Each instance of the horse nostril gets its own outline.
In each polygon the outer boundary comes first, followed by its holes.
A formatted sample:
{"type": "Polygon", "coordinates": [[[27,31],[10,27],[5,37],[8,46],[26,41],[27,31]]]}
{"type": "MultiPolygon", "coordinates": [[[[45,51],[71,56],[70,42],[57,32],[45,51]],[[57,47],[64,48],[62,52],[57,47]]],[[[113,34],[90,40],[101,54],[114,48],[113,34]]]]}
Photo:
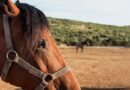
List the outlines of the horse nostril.
{"type": "Polygon", "coordinates": [[[45,46],[45,40],[43,39],[39,41],[38,42],[38,48],[45,48],[46,44],[45,46]]]}

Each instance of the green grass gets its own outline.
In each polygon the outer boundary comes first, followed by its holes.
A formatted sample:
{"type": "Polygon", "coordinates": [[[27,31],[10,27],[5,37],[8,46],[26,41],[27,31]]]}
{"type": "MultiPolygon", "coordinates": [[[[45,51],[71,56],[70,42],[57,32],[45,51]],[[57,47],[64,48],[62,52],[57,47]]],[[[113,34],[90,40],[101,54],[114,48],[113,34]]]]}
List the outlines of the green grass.
{"type": "Polygon", "coordinates": [[[80,41],[85,44],[89,46],[129,46],[130,44],[130,26],[119,26],[109,25],[101,24],[86,22],[77,21],[64,19],[60,19],[48,17],[49,22],[50,24],[51,32],[55,39],[58,44],[64,43],[67,44],[73,45],[76,43],[74,42],[80,41]]]}

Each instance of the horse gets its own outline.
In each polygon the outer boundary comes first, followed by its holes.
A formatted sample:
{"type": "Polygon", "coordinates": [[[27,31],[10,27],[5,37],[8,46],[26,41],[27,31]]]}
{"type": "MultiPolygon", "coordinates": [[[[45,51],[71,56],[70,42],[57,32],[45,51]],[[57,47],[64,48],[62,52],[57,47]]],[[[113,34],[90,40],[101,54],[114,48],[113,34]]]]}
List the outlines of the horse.
{"type": "Polygon", "coordinates": [[[68,66],[64,60],[64,59],[53,38],[49,30],[49,24],[46,16],[38,9],[33,6],[30,5],[25,3],[16,2],[16,4],[15,4],[10,0],[1,0],[0,3],[1,3],[0,18],[0,73],[2,80],[3,80],[13,85],[20,87],[24,90],[80,90],[80,87],[75,75],[74,74],[72,70],[68,69],[68,66]],[[43,87],[38,89],[37,89],[37,86],[43,87]]]}
{"type": "Polygon", "coordinates": [[[81,52],[85,51],[84,50],[84,43],[82,42],[76,42],[76,52],[78,53],[80,48],[81,48],[81,52]]]}

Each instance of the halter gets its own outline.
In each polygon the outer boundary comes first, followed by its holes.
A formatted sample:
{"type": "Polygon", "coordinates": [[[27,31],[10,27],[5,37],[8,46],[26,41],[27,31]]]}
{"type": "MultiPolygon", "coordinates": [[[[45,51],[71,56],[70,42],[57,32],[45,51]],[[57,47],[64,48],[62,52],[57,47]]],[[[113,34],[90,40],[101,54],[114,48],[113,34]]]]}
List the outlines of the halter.
{"type": "Polygon", "coordinates": [[[44,73],[39,70],[30,64],[20,57],[19,56],[17,52],[15,51],[13,46],[11,34],[10,29],[8,18],[8,16],[7,15],[3,15],[3,22],[5,35],[6,43],[8,51],[6,55],[6,59],[7,59],[3,67],[2,73],[1,76],[2,80],[6,81],[6,79],[8,75],[8,73],[12,64],[12,63],[16,63],[17,64],[26,70],[31,74],[41,79],[43,81],[34,89],[37,90],[44,90],[48,85],[52,84],[54,80],[66,73],[72,70],[70,68],[66,66],[63,68],[52,74],[48,73],[44,73]],[[45,79],[49,77],[50,78],[49,82],[45,79]]]}

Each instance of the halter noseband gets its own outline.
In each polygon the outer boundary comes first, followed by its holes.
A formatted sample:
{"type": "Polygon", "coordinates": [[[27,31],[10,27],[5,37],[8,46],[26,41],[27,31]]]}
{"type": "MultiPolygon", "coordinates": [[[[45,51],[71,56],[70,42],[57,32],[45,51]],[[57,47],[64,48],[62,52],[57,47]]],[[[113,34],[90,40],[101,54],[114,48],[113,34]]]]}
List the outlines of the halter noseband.
{"type": "Polygon", "coordinates": [[[4,65],[3,68],[1,76],[2,80],[6,81],[7,75],[8,77],[8,73],[12,64],[12,63],[16,63],[20,66],[26,70],[31,74],[41,79],[43,81],[34,89],[37,90],[44,90],[48,85],[53,83],[53,79],[54,80],[66,73],[72,70],[70,68],[66,66],[63,68],[52,74],[48,73],[44,73],[39,70],[30,64],[20,57],[18,55],[16,51],[14,50],[12,40],[10,29],[9,24],[8,17],[7,15],[3,15],[3,22],[5,35],[6,43],[8,51],[6,55],[6,59],[8,60],[6,60],[4,65]],[[46,80],[47,76],[48,77],[50,78],[49,82],[47,81],[46,80]]]}

